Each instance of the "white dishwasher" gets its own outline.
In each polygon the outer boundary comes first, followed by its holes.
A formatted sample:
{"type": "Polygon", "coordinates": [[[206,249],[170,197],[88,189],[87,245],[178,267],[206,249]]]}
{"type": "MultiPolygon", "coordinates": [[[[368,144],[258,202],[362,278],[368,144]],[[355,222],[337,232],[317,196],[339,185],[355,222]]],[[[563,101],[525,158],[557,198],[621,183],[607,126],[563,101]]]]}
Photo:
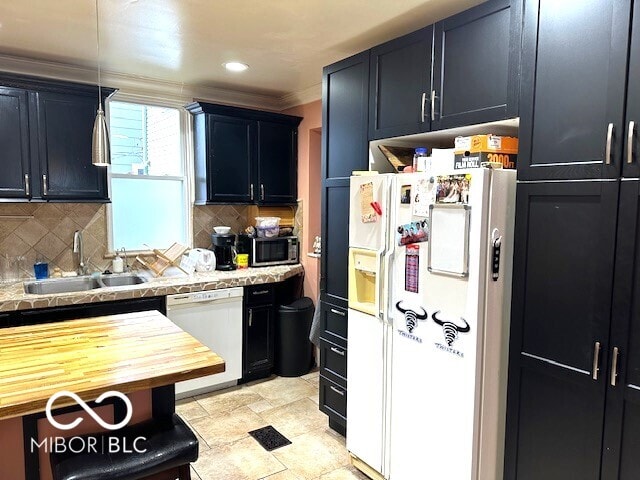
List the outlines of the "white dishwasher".
{"type": "Polygon", "coordinates": [[[230,288],[167,296],[167,317],[183,330],[188,333],[221,357],[225,362],[226,367],[225,372],[217,374],[176,383],[175,389],[177,398],[182,398],[209,391],[236,385],[238,380],[242,375],[242,309],[243,287],[230,288]]]}

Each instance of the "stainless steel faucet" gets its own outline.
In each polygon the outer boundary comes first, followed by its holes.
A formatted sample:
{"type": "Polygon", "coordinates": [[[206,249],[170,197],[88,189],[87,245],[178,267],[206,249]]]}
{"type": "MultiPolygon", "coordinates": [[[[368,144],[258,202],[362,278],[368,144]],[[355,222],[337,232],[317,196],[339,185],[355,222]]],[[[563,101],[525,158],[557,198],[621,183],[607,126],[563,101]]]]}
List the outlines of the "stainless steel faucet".
{"type": "Polygon", "coordinates": [[[82,232],[78,230],[74,232],[73,243],[73,253],[76,253],[78,256],[78,269],[77,271],[79,275],[86,275],[88,272],[88,268],[85,263],[82,232]]]}

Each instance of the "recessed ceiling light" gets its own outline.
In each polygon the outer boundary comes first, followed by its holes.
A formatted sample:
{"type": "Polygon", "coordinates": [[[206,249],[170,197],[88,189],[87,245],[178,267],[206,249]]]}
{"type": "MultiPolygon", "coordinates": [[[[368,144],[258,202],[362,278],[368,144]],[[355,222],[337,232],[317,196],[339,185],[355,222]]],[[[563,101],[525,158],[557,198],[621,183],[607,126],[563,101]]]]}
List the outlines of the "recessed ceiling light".
{"type": "Polygon", "coordinates": [[[236,72],[240,72],[245,70],[249,68],[250,67],[246,64],[239,62],[227,62],[223,64],[226,69],[230,71],[236,72]]]}

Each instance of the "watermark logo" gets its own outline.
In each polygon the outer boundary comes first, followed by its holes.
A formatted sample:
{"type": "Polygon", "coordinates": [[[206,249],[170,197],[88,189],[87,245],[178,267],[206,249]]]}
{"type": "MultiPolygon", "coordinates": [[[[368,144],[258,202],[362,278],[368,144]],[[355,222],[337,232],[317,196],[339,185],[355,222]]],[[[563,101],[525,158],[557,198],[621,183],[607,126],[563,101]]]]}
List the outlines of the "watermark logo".
{"type": "Polygon", "coordinates": [[[45,411],[48,421],[55,427],[60,430],[70,430],[78,426],[84,419],[79,417],[69,424],[63,424],[59,422],[53,417],[52,412],[53,405],[55,401],[62,397],[67,397],[71,398],[84,410],[103,428],[109,430],[117,430],[125,426],[131,419],[133,411],[131,402],[127,396],[120,392],[114,391],[109,391],[100,395],[94,402],[98,404],[107,398],[116,397],[120,399],[125,403],[126,409],[126,417],[120,422],[113,424],[106,422],[89,407],[78,395],[73,392],[67,391],[60,391],[51,396],[47,402],[45,411]]]}
{"type": "MultiPolygon", "coordinates": [[[[145,453],[146,438],[142,436],[132,438],[126,435],[109,434],[63,437],[58,436],[41,439],[31,438],[31,451],[42,450],[46,453],[63,453],[67,452],[76,453],[108,454],[121,453],[145,453]]],[[[133,412],[132,404],[128,397],[121,392],[109,391],[102,394],[96,399],[94,403],[99,404],[108,398],[117,397],[125,403],[126,414],[123,420],[113,424],[105,421],[85,402],[74,392],[66,391],[60,391],[51,396],[46,404],[45,413],[50,424],[59,430],[68,431],[77,427],[85,418],[79,417],[69,423],[61,423],[54,418],[53,411],[53,405],[60,397],[69,397],[103,428],[109,431],[114,431],[122,428],[131,420],[133,412]]]]}

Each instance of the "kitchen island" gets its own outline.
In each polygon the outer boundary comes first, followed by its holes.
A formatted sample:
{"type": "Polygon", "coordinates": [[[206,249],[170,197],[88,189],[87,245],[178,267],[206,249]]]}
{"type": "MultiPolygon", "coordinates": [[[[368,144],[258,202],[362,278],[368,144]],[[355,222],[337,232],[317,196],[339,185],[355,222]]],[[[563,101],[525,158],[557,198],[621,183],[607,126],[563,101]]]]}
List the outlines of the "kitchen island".
{"type": "MultiPolygon", "coordinates": [[[[0,478],[15,480],[50,479],[48,455],[42,448],[33,449],[32,437],[40,442],[50,436],[80,435],[103,430],[68,396],[61,396],[53,406],[56,419],[59,412],[68,424],[78,416],[86,419],[73,430],[63,432],[50,425],[44,413],[47,402],[52,395],[61,391],[70,391],[88,403],[108,391],[116,391],[127,395],[132,404],[133,415],[129,423],[135,423],[172,412],[174,407],[174,392],[173,385],[177,382],[222,372],[225,368],[224,360],[186,333],[157,311],[152,311],[66,321],[42,325],[0,329],[0,444],[11,447],[0,449],[0,478]]],[[[106,405],[106,401],[94,410],[107,422],[117,423],[122,414],[122,406],[116,402],[106,405]]]]}

